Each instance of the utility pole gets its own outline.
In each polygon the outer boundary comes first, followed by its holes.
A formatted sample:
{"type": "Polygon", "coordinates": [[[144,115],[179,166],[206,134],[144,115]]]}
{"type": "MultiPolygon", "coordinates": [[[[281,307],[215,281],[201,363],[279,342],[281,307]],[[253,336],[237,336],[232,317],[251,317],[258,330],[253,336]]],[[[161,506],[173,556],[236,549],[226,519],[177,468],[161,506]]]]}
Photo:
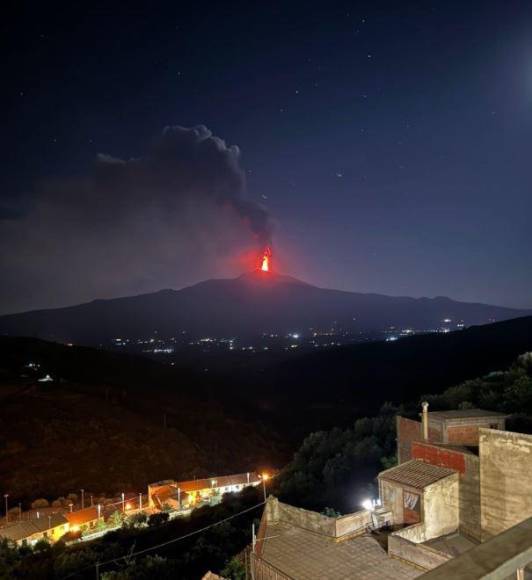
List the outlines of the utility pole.
{"type": "Polygon", "coordinates": [[[255,580],[254,568],[255,556],[255,548],[256,542],[255,529],[255,525],[253,522],[252,527],[252,550],[250,556],[250,566],[251,576],[252,580],[255,580]]]}
{"type": "Polygon", "coordinates": [[[141,512],[142,508],[142,493],[139,493],[139,509],[141,512]]]}
{"type": "Polygon", "coordinates": [[[81,509],[84,509],[84,491],[85,491],[84,489],[80,489],[81,495],[81,509]]]}
{"type": "Polygon", "coordinates": [[[122,510],[124,514],[125,512],[125,494],[123,491],[121,495],[122,501],[122,510]]]}
{"type": "Polygon", "coordinates": [[[96,562],[95,568],[96,576],[96,580],[99,580],[100,576],[99,575],[99,569],[100,563],[98,562],[100,561],[96,562]]]}
{"type": "Polygon", "coordinates": [[[262,475],[263,492],[264,498],[264,502],[268,501],[267,500],[266,486],[266,482],[269,478],[268,474],[264,473],[262,475]]]}

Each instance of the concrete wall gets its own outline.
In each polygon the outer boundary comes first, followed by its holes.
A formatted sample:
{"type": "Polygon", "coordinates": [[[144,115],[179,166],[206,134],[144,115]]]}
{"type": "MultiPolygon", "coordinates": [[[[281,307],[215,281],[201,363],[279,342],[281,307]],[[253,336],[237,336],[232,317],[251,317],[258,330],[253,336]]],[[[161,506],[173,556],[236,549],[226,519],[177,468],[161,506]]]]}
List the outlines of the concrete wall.
{"type": "Polygon", "coordinates": [[[481,540],[481,526],[480,483],[480,460],[478,456],[474,455],[464,455],[465,463],[465,472],[459,476],[459,492],[460,532],[464,535],[479,541],[481,540]]]}
{"type": "Polygon", "coordinates": [[[335,518],[329,517],[316,512],[294,507],[278,501],[278,517],[280,521],[287,522],[299,527],[321,534],[334,537],[336,532],[336,523],[335,518]]]}
{"type": "Polygon", "coordinates": [[[402,524],[404,521],[403,494],[402,488],[397,484],[393,484],[384,480],[379,480],[379,494],[383,506],[392,512],[394,524],[402,524]]]}
{"type": "Polygon", "coordinates": [[[423,495],[423,508],[424,512],[423,519],[425,526],[425,530],[426,540],[457,531],[459,527],[459,479],[457,473],[444,478],[425,488],[423,495]]]}
{"type": "Polygon", "coordinates": [[[415,441],[412,445],[412,457],[431,464],[455,469],[459,474],[459,505],[460,531],[465,535],[477,540],[481,540],[480,527],[480,464],[479,457],[472,454],[446,449],[435,444],[429,444],[415,441]]]}
{"type": "Polygon", "coordinates": [[[528,435],[496,430],[480,429],[480,480],[481,502],[481,526],[482,542],[532,516],[532,494],[531,490],[532,474],[532,435],[528,435]]]}
{"type": "Polygon", "coordinates": [[[279,502],[277,498],[270,496],[268,499],[265,510],[265,517],[263,516],[257,537],[262,539],[261,535],[265,528],[265,519],[269,522],[283,521],[291,524],[295,526],[337,539],[343,539],[344,536],[353,535],[364,532],[371,521],[371,511],[364,510],[336,518],[325,516],[317,512],[307,510],[279,502]]]}
{"type": "Polygon", "coordinates": [[[412,525],[391,534],[405,539],[413,543],[421,543],[426,541],[425,526],[424,522],[412,525]]]}
{"type": "MultiPolygon", "coordinates": [[[[426,570],[430,570],[445,563],[452,558],[452,557],[430,547],[421,545],[417,543],[412,542],[396,533],[389,536],[388,541],[388,553],[390,557],[394,557],[413,564],[426,570]]],[[[410,526],[414,528],[418,526],[410,526]]]]}
{"type": "Polygon", "coordinates": [[[361,511],[336,518],[336,537],[341,538],[342,536],[356,534],[363,532],[371,522],[371,512],[367,510],[361,510],[361,511]]]}

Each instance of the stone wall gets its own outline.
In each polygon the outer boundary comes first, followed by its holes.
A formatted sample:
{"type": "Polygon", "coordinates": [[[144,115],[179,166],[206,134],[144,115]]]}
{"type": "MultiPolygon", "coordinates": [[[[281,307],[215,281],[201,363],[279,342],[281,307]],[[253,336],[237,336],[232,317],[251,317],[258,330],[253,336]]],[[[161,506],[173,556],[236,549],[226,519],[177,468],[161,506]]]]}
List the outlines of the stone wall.
{"type": "Polygon", "coordinates": [[[532,494],[531,490],[532,472],[532,435],[487,429],[480,429],[480,479],[481,501],[481,526],[482,542],[532,516],[532,494]]]}
{"type": "MultiPolygon", "coordinates": [[[[430,547],[415,543],[399,535],[399,532],[389,536],[388,541],[388,553],[390,557],[394,557],[404,561],[408,562],[426,570],[430,570],[450,560],[452,557],[430,547]]],[[[411,528],[415,528],[419,526],[411,526],[411,528]]]]}

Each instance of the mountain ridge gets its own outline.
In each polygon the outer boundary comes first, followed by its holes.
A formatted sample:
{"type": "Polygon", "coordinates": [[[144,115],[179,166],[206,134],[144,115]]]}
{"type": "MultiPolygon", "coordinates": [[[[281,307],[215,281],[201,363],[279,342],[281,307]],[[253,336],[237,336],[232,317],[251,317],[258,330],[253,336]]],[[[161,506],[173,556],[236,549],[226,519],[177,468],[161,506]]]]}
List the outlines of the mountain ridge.
{"type": "Polygon", "coordinates": [[[353,292],[318,287],[288,276],[273,273],[249,272],[235,278],[209,279],[179,290],[163,289],[155,292],[109,299],[98,299],[77,305],[50,309],[42,309],[0,316],[0,334],[29,336],[88,345],[101,344],[121,336],[136,338],[151,336],[155,332],[161,336],[170,337],[183,332],[191,336],[250,337],[266,333],[306,332],[311,329],[326,329],[336,326],[352,332],[381,331],[389,327],[410,327],[422,330],[438,329],[444,319],[452,319],[454,325],[461,321],[468,326],[530,315],[532,311],[477,303],[460,302],[447,297],[413,297],[353,292]]]}

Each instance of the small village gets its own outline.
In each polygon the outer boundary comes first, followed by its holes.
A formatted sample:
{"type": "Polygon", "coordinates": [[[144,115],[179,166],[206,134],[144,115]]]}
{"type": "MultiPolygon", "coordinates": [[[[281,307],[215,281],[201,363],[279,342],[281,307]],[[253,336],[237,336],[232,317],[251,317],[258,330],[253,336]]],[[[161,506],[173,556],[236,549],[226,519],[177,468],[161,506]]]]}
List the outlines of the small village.
{"type": "Polygon", "coordinates": [[[221,501],[223,494],[240,492],[247,486],[262,486],[266,498],[266,485],[271,475],[265,473],[247,472],[246,473],[185,481],[165,480],[148,485],[147,493],[130,494],[122,493],[118,498],[95,497],[81,489],[79,494],[71,494],[65,498],[60,498],[51,503],[42,498],[34,501],[31,510],[23,511],[20,505],[9,510],[9,495],[4,493],[4,506],[5,512],[0,529],[0,538],[21,546],[25,545],[34,546],[39,542],[54,543],[62,539],[68,544],[95,539],[126,524],[135,525],[157,525],[175,517],[185,517],[195,508],[207,505],[215,505],[221,501]]]}

